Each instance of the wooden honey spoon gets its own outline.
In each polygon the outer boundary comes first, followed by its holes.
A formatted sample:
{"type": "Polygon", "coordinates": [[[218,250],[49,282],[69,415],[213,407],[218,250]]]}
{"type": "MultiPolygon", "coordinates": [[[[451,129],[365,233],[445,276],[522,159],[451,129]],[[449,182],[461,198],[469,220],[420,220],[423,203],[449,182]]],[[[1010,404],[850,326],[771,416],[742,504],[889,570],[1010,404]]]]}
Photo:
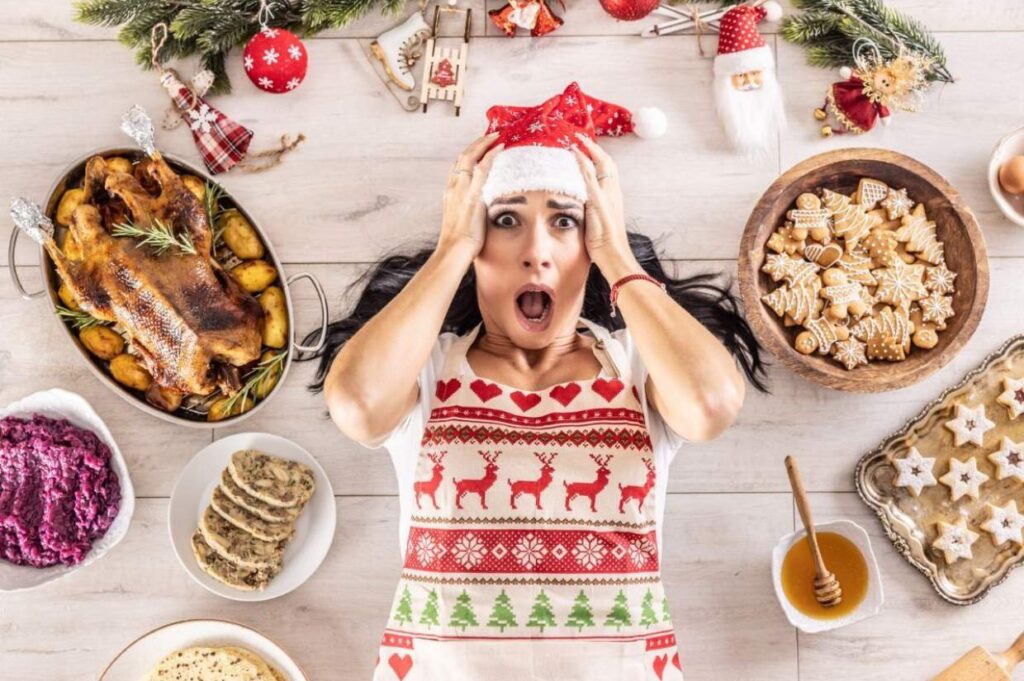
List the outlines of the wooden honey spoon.
{"type": "Polygon", "coordinates": [[[814,581],[815,598],[819,604],[826,608],[834,607],[842,602],[842,588],[835,575],[827,569],[820,551],[809,501],[802,480],[796,461],[793,456],[786,456],[785,463],[791,486],[799,513],[808,537],[808,542],[815,565],[816,573],[814,581]]]}

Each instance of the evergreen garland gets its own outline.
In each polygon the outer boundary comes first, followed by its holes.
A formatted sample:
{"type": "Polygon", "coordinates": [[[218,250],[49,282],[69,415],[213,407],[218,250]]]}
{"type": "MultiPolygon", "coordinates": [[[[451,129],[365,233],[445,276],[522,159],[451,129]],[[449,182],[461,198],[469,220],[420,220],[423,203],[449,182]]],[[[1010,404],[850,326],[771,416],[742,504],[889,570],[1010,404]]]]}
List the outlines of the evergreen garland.
{"type": "MultiPolygon", "coordinates": [[[[134,50],[137,63],[144,68],[151,69],[151,31],[157,23],[169,25],[169,36],[160,53],[160,61],[198,56],[202,67],[210,70],[215,77],[212,93],[229,92],[231,87],[226,70],[226,57],[233,48],[245,44],[259,29],[258,15],[261,7],[261,0],[80,0],[75,3],[77,22],[120,28],[118,41],[134,50]]],[[[343,26],[375,9],[387,14],[398,15],[404,7],[407,0],[265,0],[271,15],[268,26],[283,28],[305,37],[343,26]]]]}
{"type": "Polygon", "coordinates": [[[793,5],[800,11],[785,18],[781,30],[782,37],[787,41],[805,48],[809,65],[825,68],[836,68],[853,65],[853,47],[856,40],[867,39],[876,44],[883,58],[890,59],[898,56],[901,47],[926,57],[932,62],[926,78],[930,81],[953,83],[953,78],[948,70],[943,48],[921,23],[898,10],[888,7],[880,0],[793,0],[793,5]]]}

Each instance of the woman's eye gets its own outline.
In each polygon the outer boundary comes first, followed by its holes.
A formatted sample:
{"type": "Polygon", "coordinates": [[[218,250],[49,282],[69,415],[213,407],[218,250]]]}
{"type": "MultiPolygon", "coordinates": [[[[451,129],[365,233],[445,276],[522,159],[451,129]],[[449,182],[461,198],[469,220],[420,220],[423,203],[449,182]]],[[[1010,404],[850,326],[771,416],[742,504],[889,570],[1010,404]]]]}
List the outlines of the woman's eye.
{"type": "Polygon", "coordinates": [[[579,227],[579,220],[574,217],[566,215],[556,217],[555,224],[556,228],[561,229],[573,229],[579,227]]]}
{"type": "Polygon", "coordinates": [[[492,219],[493,224],[499,227],[507,228],[516,226],[517,222],[515,215],[507,212],[499,215],[492,219]]]}

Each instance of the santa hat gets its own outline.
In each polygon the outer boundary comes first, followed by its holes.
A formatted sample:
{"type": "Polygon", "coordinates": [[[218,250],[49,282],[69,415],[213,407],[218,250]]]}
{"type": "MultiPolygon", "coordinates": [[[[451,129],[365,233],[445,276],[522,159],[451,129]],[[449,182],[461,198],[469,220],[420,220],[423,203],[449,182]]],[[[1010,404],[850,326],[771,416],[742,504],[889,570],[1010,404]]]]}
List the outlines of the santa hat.
{"type": "Polygon", "coordinates": [[[719,25],[719,38],[717,55],[714,60],[714,72],[718,75],[728,75],[757,70],[765,71],[771,68],[774,63],[772,51],[766,44],[756,25],[762,20],[777,21],[783,14],[780,5],[771,0],[759,6],[739,5],[731,9],[722,16],[719,25]]]}
{"type": "Polygon", "coordinates": [[[571,147],[576,144],[584,154],[589,153],[575,135],[579,131],[592,139],[598,136],[616,137],[632,133],[644,138],[657,137],[665,132],[666,122],[664,114],[656,108],[641,108],[635,116],[625,108],[585,95],[575,81],[561,93],[536,106],[530,107],[492,106],[487,112],[489,133],[500,132],[493,145],[504,144],[505,148],[495,158],[482,191],[482,200],[488,205],[496,198],[513,193],[540,190],[563,194],[585,202],[588,196],[583,176],[571,147]]]}

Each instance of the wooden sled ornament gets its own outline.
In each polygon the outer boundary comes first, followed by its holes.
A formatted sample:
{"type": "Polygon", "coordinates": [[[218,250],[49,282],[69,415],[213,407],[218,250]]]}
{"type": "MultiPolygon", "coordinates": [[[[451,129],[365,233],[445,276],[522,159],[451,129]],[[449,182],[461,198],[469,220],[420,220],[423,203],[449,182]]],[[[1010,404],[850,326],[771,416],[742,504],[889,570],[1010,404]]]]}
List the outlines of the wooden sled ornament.
{"type": "Polygon", "coordinates": [[[421,82],[421,93],[422,111],[426,114],[429,101],[433,99],[453,102],[456,116],[460,114],[464,90],[464,85],[471,25],[471,8],[461,9],[453,7],[443,7],[439,5],[435,7],[432,25],[432,35],[428,40],[425,48],[423,76],[421,82]],[[443,48],[436,45],[440,12],[463,14],[465,22],[462,44],[457,48],[443,48]]]}

